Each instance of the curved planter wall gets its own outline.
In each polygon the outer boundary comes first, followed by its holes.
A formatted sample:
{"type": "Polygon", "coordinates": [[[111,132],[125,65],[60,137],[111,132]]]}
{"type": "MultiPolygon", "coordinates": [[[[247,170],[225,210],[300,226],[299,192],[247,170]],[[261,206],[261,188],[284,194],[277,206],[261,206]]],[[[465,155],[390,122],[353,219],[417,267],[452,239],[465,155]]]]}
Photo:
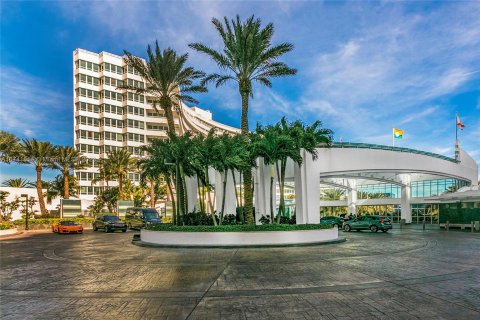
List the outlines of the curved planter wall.
{"type": "Polygon", "coordinates": [[[338,239],[338,228],[332,228],[330,229],[310,230],[288,231],[273,231],[251,232],[182,232],[141,230],[141,240],[143,243],[162,246],[261,246],[307,244],[326,242],[338,239]]]}
{"type": "Polygon", "coordinates": [[[10,235],[15,234],[18,232],[16,228],[12,229],[0,230],[0,236],[10,235]]]}

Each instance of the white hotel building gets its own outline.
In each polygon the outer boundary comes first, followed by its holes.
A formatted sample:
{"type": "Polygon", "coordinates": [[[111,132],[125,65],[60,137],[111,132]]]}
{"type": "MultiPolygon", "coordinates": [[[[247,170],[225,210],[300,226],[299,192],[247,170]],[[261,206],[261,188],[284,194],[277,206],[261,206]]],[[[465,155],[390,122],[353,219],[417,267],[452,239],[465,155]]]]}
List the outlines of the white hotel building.
{"type": "MultiPolygon", "coordinates": [[[[310,155],[305,154],[302,168],[288,161],[286,180],[294,199],[290,205],[296,211],[297,223],[319,223],[320,211],[325,215],[342,212],[357,213],[367,209],[391,216],[395,223],[404,218],[407,223],[425,221],[438,224],[438,206],[432,197],[454,190],[478,190],[478,165],[470,155],[458,146],[456,158],[411,149],[358,143],[336,143],[330,148],[318,148],[318,158],[315,162],[310,155]],[[334,198],[325,198],[324,190],[343,190],[334,198]]],[[[89,159],[91,167],[76,172],[79,183],[83,210],[107,184],[103,182],[92,185],[91,181],[98,176],[98,160],[105,156],[110,149],[126,147],[133,155],[140,155],[140,147],[155,138],[166,138],[167,121],[163,114],[157,114],[147,96],[121,92],[115,88],[123,83],[138,86],[145,86],[141,77],[125,65],[121,56],[103,52],[98,54],[77,48],[73,53],[74,83],[74,145],[89,159]]],[[[177,132],[181,133],[187,130],[204,133],[214,126],[225,132],[236,132],[240,130],[213,121],[211,112],[183,105],[174,114],[177,132]]],[[[272,170],[259,159],[254,170],[256,220],[270,211],[270,183],[272,170]]],[[[231,178],[227,184],[226,213],[235,213],[235,198],[233,182],[231,178]]],[[[188,195],[189,207],[193,208],[197,202],[196,181],[191,178],[188,195]]],[[[212,182],[215,186],[217,202],[222,198],[221,175],[211,173],[212,182]]],[[[138,183],[140,174],[133,172],[127,178],[138,183]]],[[[117,182],[110,181],[108,186],[114,186],[117,182]]]]}
{"type": "MultiPolygon", "coordinates": [[[[76,49],[73,54],[73,70],[74,146],[88,158],[91,165],[88,169],[75,171],[80,187],[80,199],[85,200],[94,200],[95,196],[106,186],[106,182],[99,182],[92,186],[91,180],[98,177],[98,160],[105,157],[111,149],[126,147],[133,155],[141,155],[141,146],[156,138],[167,138],[167,121],[163,113],[158,114],[151,104],[148,96],[123,92],[115,88],[124,83],[142,87],[146,85],[140,76],[130,68],[125,65],[122,57],[106,52],[96,53],[81,49],[76,49]]],[[[194,107],[190,108],[182,104],[182,118],[174,111],[175,123],[178,134],[187,130],[199,132],[207,132],[211,127],[216,127],[223,131],[235,132],[239,130],[213,121],[211,112],[194,107]]],[[[139,173],[131,172],[127,177],[134,182],[139,182],[139,173]]],[[[116,182],[110,181],[108,186],[115,186],[116,182]]]]}

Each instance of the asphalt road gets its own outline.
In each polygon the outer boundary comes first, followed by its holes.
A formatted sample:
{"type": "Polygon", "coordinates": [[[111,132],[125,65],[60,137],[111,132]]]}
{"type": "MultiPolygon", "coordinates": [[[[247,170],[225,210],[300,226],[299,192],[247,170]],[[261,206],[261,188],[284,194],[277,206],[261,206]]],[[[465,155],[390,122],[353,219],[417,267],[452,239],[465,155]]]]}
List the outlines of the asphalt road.
{"type": "Polygon", "coordinates": [[[480,233],[409,230],[394,230],[386,234],[365,232],[340,233],[348,239],[342,243],[318,246],[250,249],[187,249],[138,247],[131,243],[133,232],[108,234],[86,231],[84,235],[28,234],[1,240],[0,313],[1,319],[245,319],[480,319],[480,233]]]}

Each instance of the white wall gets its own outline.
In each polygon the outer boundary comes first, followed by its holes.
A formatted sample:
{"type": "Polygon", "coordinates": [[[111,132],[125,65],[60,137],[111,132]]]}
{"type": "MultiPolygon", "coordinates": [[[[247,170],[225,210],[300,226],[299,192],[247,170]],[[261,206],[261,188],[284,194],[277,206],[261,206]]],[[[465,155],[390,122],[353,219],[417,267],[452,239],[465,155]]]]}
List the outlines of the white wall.
{"type": "MultiPolygon", "coordinates": [[[[21,196],[23,194],[28,194],[29,198],[34,197],[37,201],[36,205],[33,206],[34,212],[36,211],[37,214],[40,214],[40,207],[38,201],[38,197],[36,188],[18,188],[4,187],[0,187],[0,191],[5,191],[10,193],[7,197],[7,201],[10,202],[14,201],[16,198],[20,198],[20,200],[24,200],[26,198],[21,196]]],[[[56,197],[58,198],[53,199],[51,204],[46,204],[46,199],[44,197],[47,210],[55,210],[60,203],[60,197],[56,197]]],[[[21,219],[21,214],[20,212],[21,208],[17,209],[12,215],[12,220],[21,219]]],[[[43,189],[44,194],[46,191],[46,189],[43,189]]]]}

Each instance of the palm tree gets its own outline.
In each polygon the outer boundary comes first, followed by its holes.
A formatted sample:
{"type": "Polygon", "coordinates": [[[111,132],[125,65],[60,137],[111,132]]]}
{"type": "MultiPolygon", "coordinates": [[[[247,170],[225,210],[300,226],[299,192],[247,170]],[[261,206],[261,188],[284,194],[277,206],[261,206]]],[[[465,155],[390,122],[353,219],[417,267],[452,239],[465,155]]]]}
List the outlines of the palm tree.
{"type": "MultiPolygon", "coordinates": [[[[51,203],[53,199],[59,196],[65,199],[69,199],[64,195],[66,194],[65,187],[65,176],[62,174],[58,174],[53,181],[48,182],[42,181],[43,189],[47,189],[46,196],[47,203],[51,203]]],[[[77,180],[75,176],[69,173],[67,180],[68,180],[68,195],[76,195],[79,187],[77,180]]]]}
{"type": "MultiPolygon", "coordinates": [[[[225,16],[224,23],[213,17],[212,22],[222,39],[224,47],[223,52],[217,51],[203,44],[195,43],[188,45],[193,49],[206,54],[225,72],[221,74],[215,73],[208,76],[203,80],[202,85],[214,80],[217,88],[230,80],[237,81],[242,103],[241,124],[241,133],[247,135],[249,130],[248,119],[249,98],[254,96],[252,82],[257,82],[268,87],[272,87],[271,78],[286,76],[296,74],[296,69],[289,68],[285,63],[277,61],[281,56],[293,49],[293,45],[289,43],[282,43],[278,45],[272,46],[271,41],[274,31],[272,22],[261,28],[261,19],[255,19],[253,15],[243,23],[237,14],[236,20],[229,21],[225,16]]],[[[248,223],[253,224],[253,195],[251,169],[244,170],[245,212],[248,223]]]]}
{"type": "Polygon", "coordinates": [[[69,180],[70,174],[70,170],[77,170],[85,168],[87,164],[87,158],[84,156],[77,150],[70,146],[57,146],[55,149],[55,159],[53,164],[54,168],[61,171],[63,175],[64,188],[63,195],[64,199],[69,199],[70,193],[70,185],[69,180]]]}
{"type": "Polygon", "coordinates": [[[98,177],[91,180],[92,185],[93,185],[100,181],[105,181],[108,189],[109,185],[109,181],[111,181],[115,179],[115,174],[112,170],[111,162],[108,161],[108,158],[101,158],[103,159],[99,159],[98,164],[99,168],[98,173],[98,177]]]}
{"type": "Polygon", "coordinates": [[[23,153],[25,157],[31,164],[35,166],[36,174],[36,186],[40,209],[42,215],[47,213],[44,199],[42,191],[42,182],[41,175],[43,168],[52,168],[52,157],[54,156],[55,148],[51,143],[47,142],[38,141],[35,139],[25,139],[22,143],[23,153]]]}
{"type": "Polygon", "coordinates": [[[0,131],[0,162],[10,163],[12,159],[17,159],[17,162],[21,162],[19,158],[22,154],[22,148],[20,144],[19,138],[12,134],[8,132],[4,131],[0,131]]]}
{"type": "Polygon", "coordinates": [[[198,103],[195,99],[186,93],[207,92],[205,86],[192,84],[196,80],[202,78],[206,74],[191,67],[185,67],[188,58],[188,54],[178,55],[173,49],[169,48],[161,51],[157,40],[154,52],[149,44],[147,51],[147,62],[140,58],[132,55],[130,52],[124,51],[126,56],[124,60],[127,65],[137,71],[146,83],[146,87],[122,86],[118,88],[134,92],[138,94],[147,94],[156,98],[153,105],[158,113],[157,104],[164,110],[167,119],[169,131],[175,134],[175,129],[173,117],[173,110],[181,111],[181,102],[198,103]]]}
{"type": "Polygon", "coordinates": [[[131,153],[127,150],[123,148],[111,150],[107,155],[106,163],[105,166],[110,169],[108,170],[116,176],[118,183],[118,196],[119,200],[123,200],[123,181],[129,172],[134,170],[136,166],[136,159],[133,158],[131,153]]]}
{"type": "Polygon", "coordinates": [[[10,179],[6,180],[1,184],[6,187],[19,188],[24,188],[28,187],[30,183],[28,180],[20,178],[16,178],[14,179],[10,179]]]}

